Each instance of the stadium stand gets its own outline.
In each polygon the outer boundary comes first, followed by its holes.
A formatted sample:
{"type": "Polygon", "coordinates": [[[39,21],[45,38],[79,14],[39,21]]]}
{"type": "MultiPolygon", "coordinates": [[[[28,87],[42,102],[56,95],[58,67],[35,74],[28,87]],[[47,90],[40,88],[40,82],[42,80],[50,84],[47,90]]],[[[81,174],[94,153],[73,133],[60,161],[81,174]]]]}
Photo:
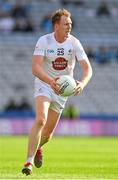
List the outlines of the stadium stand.
{"type": "MultiPolygon", "coordinates": [[[[16,102],[20,101],[22,97],[26,96],[28,99],[33,109],[33,77],[31,73],[31,61],[34,47],[39,36],[45,33],[41,30],[40,25],[42,19],[46,14],[51,12],[56,9],[63,8],[61,1],[57,0],[53,1],[42,1],[35,0],[30,2],[31,9],[30,14],[36,27],[36,31],[32,33],[11,33],[1,32],[0,35],[0,106],[0,111],[4,111],[4,108],[12,97],[16,102]]],[[[96,14],[97,9],[101,1],[93,0],[83,0],[84,4],[80,7],[72,4],[69,4],[64,7],[71,11],[74,22],[74,28],[72,32],[75,36],[79,38],[85,48],[85,49],[90,48],[94,50],[99,49],[100,46],[108,47],[109,48],[114,47],[117,53],[118,42],[118,25],[117,21],[118,15],[111,10],[118,9],[118,0],[108,0],[107,4],[111,11],[111,17],[104,16],[99,18],[96,14]]],[[[117,72],[118,66],[118,55],[116,61],[112,61],[108,63],[99,65],[94,58],[91,61],[93,68],[93,77],[91,81],[80,97],[71,97],[67,104],[73,103],[79,107],[81,113],[86,114],[118,114],[117,104],[118,100],[117,92],[118,90],[117,72]]],[[[78,76],[79,70],[79,66],[76,66],[75,73],[75,78],[79,77],[78,76]]]]}

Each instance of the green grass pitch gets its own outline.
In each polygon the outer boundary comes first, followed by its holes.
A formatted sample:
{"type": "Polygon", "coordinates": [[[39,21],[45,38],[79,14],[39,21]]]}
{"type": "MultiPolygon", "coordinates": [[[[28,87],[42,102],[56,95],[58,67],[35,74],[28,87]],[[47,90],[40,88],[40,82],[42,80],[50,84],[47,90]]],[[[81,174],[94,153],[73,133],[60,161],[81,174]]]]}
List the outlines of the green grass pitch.
{"type": "Polygon", "coordinates": [[[44,162],[43,167],[39,169],[33,168],[33,174],[30,176],[26,176],[21,173],[21,171],[23,164],[26,159],[27,145],[27,140],[28,140],[27,136],[1,136],[0,139],[0,179],[37,179],[42,180],[46,179],[55,180],[61,179],[60,180],[66,179],[67,180],[71,179],[86,180],[102,180],[106,179],[113,180],[118,179],[118,138],[116,137],[59,137],[54,137],[48,144],[44,146],[44,162]]]}

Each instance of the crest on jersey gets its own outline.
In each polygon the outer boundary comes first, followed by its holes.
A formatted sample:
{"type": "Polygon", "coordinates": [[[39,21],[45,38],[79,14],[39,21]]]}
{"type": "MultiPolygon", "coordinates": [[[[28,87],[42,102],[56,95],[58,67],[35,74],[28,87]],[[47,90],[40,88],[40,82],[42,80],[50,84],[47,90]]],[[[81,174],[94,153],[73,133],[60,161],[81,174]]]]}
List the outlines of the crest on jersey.
{"type": "Polygon", "coordinates": [[[67,66],[68,62],[65,58],[61,57],[59,57],[54,60],[56,61],[52,61],[53,68],[56,70],[64,70],[67,66]]]}
{"type": "Polygon", "coordinates": [[[73,53],[72,49],[69,49],[68,51],[68,55],[72,55],[72,51],[73,53]]]}

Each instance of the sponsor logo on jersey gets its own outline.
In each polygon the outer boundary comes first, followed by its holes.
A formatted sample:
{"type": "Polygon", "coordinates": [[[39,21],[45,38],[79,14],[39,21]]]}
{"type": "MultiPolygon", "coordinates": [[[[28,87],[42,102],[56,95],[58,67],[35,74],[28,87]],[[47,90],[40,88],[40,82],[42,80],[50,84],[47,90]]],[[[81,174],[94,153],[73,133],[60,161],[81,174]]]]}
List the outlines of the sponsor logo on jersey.
{"type": "Polygon", "coordinates": [[[53,68],[56,70],[64,70],[67,66],[68,62],[65,58],[61,57],[59,57],[54,60],[56,61],[52,61],[53,68]]]}
{"type": "Polygon", "coordinates": [[[54,50],[52,49],[47,49],[47,53],[54,53],[54,50]]]}

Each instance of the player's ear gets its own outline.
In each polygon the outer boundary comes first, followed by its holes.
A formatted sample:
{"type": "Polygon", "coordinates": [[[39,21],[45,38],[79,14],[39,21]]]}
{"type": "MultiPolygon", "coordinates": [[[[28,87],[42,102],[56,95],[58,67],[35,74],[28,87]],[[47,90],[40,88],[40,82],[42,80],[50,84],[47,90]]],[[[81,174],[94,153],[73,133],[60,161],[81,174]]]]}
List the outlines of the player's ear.
{"type": "Polygon", "coordinates": [[[57,30],[59,25],[58,26],[58,22],[57,24],[56,22],[54,26],[55,30],[57,30]]]}

